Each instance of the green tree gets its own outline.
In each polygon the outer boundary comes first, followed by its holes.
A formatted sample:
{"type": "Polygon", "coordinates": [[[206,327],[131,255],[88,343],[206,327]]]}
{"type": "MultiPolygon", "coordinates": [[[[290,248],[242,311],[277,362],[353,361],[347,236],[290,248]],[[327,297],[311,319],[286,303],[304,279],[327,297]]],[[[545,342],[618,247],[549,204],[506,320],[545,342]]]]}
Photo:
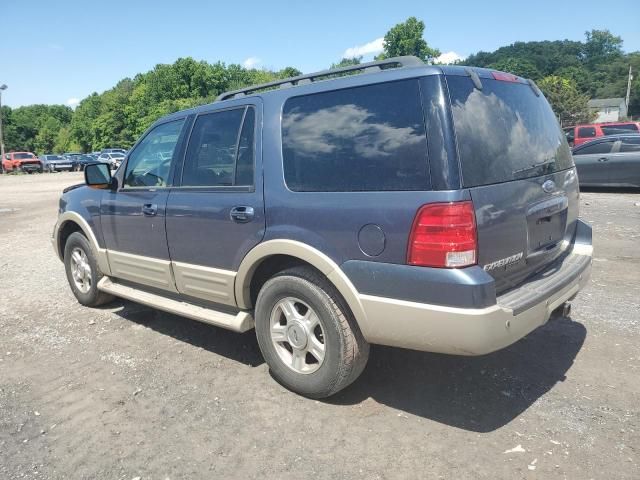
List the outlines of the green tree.
{"type": "Polygon", "coordinates": [[[58,119],[53,116],[49,116],[44,121],[40,127],[34,141],[34,151],[39,155],[53,152],[56,139],[63,124],[58,119]]]}
{"type": "Polygon", "coordinates": [[[357,65],[361,64],[362,58],[362,56],[356,56],[358,57],[347,58],[343,58],[337,63],[333,63],[330,68],[331,69],[332,69],[357,65]]]}
{"type": "Polygon", "coordinates": [[[540,72],[532,62],[525,59],[520,58],[506,57],[488,65],[488,67],[497,70],[512,73],[518,76],[530,79],[537,79],[541,77],[540,72]]]}
{"type": "Polygon", "coordinates": [[[592,65],[598,62],[605,61],[614,57],[618,57],[622,55],[622,48],[623,42],[621,37],[611,34],[609,30],[593,30],[585,32],[586,41],[584,47],[584,57],[586,62],[592,65]]]}
{"type": "Polygon", "coordinates": [[[538,83],[538,85],[551,105],[562,126],[573,125],[580,123],[588,123],[593,120],[594,116],[588,109],[587,104],[589,97],[583,94],[578,91],[574,82],[568,79],[553,75],[542,78],[538,83]]]}
{"type": "Polygon", "coordinates": [[[423,37],[425,28],[424,22],[414,17],[409,17],[405,22],[397,24],[388,31],[384,37],[384,51],[375,58],[381,59],[399,56],[412,55],[418,57],[424,61],[429,62],[440,55],[440,51],[429,46],[423,37]]]}
{"type": "Polygon", "coordinates": [[[52,150],[58,153],[72,152],[76,152],[80,151],[81,147],[74,139],[72,135],[70,127],[64,127],[59,130],[54,146],[52,150]]]}

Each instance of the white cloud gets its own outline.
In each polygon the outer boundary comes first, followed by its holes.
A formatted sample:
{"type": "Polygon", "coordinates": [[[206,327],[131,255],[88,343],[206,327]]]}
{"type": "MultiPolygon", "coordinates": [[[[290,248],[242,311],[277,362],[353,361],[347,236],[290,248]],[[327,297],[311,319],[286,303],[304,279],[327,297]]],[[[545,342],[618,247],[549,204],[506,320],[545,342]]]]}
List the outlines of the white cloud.
{"type": "Polygon", "coordinates": [[[81,101],[77,98],[73,97],[67,100],[66,105],[71,106],[69,107],[73,108],[77,107],[80,102],[81,101]]]}
{"type": "Polygon", "coordinates": [[[377,54],[383,51],[383,44],[385,38],[381,37],[363,45],[356,46],[346,49],[342,55],[343,58],[351,58],[369,55],[372,54],[377,54]]]}
{"type": "Polygon", "coordinates": [[[448,51],[450,52],[445,52],[435,59],[434,58],[434,63],[439,64],[450,64],[458,60],[462,60],[467,57],[465,57],[453,51],[448,51]]]}
{"type": "Polygon", "coordinates": [[[245,68],[249,69],[254,68],[260,64],[261,63],[261,59],[257,57],[248,57],[242,64],[245,68]]]}

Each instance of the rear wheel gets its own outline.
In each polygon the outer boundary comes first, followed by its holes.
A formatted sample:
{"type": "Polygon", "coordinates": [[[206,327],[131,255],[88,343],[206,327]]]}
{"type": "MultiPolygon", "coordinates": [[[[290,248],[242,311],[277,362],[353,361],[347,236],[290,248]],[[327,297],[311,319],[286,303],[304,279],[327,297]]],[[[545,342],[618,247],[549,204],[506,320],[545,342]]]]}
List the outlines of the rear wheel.
{"type": "Polygon", "coordinates": [[[278,274],[265,283],[258,296],[255,310],[256,332],[261,351],[275,379],[287,388],[302,395],[313,398],[323,398],[337,393],[355,380],[365,367],[369,352],[369,348],[344,300],[326,277],[310,267],[294,267],[278,274]]]}
{"type": "Polygon", "coordinates": [[[79,303],[86,306],[93,307],[106,303],[112,300],[112,296],[98,290],[97,285],[103,275],[98,266],[95,256],[87,239],[82,233],[74,232],[69,237],[65,245],[64,256],[64,263],[68,281],[73,292],[79,303]]]}

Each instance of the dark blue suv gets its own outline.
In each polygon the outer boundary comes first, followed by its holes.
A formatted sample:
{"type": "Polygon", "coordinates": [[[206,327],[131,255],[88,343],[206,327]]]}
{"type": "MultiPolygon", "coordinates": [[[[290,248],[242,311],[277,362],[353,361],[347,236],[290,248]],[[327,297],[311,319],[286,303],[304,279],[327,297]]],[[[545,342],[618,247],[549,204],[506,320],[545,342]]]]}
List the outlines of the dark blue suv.
{"type": "Polygon", "coordinates": [[[292,78],[223,94],[215,103],[168,115],[155,123],[135,145],[113,177],[106,165],[89,165],[85,171],[86,186],[71,187],[62,194],[53,240],[56,252],[64,262],[71,289],[81,304],[94,307],[117,296],[242,333],[254,327],[262,353],[276,380],[304,396],[319,398],[333,394],[355,380],[364,368],[371,343],[450,354],[480,355],[505,347],[546,322],[557,308],[568,314],[567,303],[588,280],[592,257],[591,228],[578,219],[579,196],[578,179],[567,142],[547,101],[533,82],[502,72],[454,66],[428,66],[413,57],[401,57],[292,78]]]}

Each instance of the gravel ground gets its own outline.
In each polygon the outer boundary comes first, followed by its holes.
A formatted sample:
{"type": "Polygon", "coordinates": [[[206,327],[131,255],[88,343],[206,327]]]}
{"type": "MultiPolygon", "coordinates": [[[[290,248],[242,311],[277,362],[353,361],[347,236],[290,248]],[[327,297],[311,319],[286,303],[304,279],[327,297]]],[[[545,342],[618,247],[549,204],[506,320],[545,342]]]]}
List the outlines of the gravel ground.
{"type": "Polygon", "coordinates": [[[594,228],[596,254],[591,285],[574,300],[572,316],[550,322],[508,349],[479,358],[464,358],[373,346],[368,368],[356,383],[329,401],[310,401],[288,392],[271,379],[252,332],[236,334],[120,300],[98,310],[79,306],[68,288],[62,263],[54,256],[49,240],[62,187],[82,181],[79,173],[0,177],[0,479],[63,478],[121,479],[302,478],[392,479],[397,478],[591,478],[640,479],[640,354],[638,350],[640,339],[640,193],[597,191],[582,194],[582,215],[594,228]]]}

